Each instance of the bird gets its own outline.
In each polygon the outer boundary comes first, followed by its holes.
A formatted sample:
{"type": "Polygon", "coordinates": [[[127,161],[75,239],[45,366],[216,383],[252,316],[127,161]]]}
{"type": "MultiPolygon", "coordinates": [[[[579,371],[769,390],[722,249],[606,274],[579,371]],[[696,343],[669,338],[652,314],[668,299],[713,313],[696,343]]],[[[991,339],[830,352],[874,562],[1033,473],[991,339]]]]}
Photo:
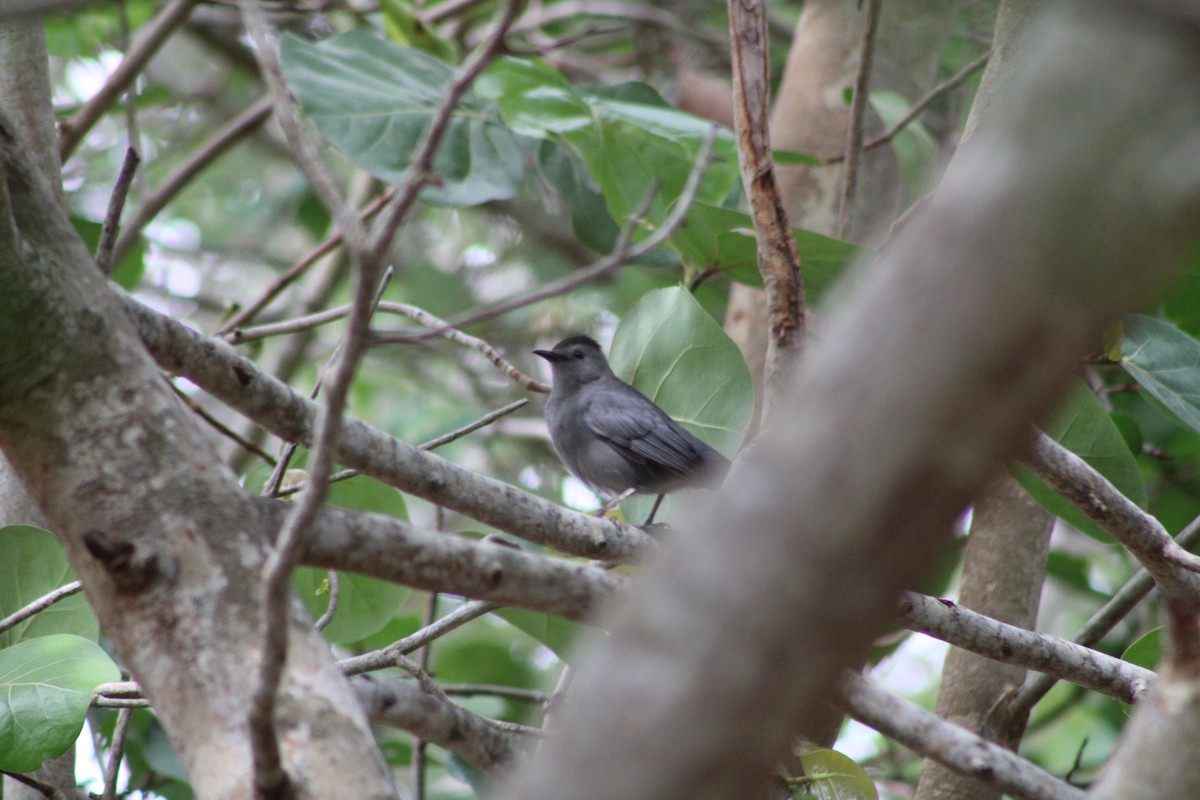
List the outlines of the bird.
{"type": "Polygon", "coordinates": [[[589,336],[576,334],[559,341],[552,349],[532,351],[551,365],[552,390],[545,407],[545,416],[554,448],[569,471],[593,490],[613,496],[597,513],[602,515],[634,492],[659,495],[643,527],[650,526],[665,494],[684,487],[719,488],[730,466],[730,460],[684,428],[654,402],[614,374],[599,344],[589,336]]]}

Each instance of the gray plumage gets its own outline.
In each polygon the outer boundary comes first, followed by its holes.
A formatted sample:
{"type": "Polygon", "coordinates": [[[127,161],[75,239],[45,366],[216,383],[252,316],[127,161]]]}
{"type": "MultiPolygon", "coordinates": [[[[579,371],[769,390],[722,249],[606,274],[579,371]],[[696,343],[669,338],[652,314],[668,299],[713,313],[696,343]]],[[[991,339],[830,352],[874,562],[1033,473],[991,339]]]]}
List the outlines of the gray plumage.
{"type": "Polygon", "coordinates": [[[575,335],[558,342],[552,350],[533,351],[550,363],[553,375],[552,390],[544,411],[553,443],[569,472],[594,489],[617,495],[630,490],[660,495],[686,486],[717,488],[731,465],[727,458],[686,430],[643,394],[614,375],[598,344],[588,336],[575,335]]]}

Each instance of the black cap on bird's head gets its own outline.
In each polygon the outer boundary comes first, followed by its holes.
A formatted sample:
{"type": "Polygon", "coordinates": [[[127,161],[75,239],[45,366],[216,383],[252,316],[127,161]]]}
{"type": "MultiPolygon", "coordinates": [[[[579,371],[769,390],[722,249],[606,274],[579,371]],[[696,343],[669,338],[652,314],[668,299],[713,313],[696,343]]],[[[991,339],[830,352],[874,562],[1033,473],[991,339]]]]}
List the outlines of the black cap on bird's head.
{"type": "Polygon", "coordinates": [[[534,350],[533,352],[550,363],[554,375],[555,385],[561,388],[560,384],[567,383],[576,385],[596,380],[612,373],[599,344],[587,335],[573,335],[560,341],[550,350],[534,350]]]}

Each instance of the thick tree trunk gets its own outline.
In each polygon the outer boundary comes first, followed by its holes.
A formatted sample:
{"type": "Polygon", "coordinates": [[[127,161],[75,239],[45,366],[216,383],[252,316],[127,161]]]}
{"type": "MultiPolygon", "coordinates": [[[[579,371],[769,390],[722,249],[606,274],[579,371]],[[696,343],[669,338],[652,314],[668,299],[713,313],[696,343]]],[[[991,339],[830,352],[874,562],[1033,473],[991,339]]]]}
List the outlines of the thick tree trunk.
{"type": "Polygon", "coordinates": [[[954,518],[1028,435],[1029,425],[1051,408],[1079,356],[1094,345],[1118,312],[1140,301],[1200,239],[1200,54],[1194,26],[1171,18],[1172,4],[1075,3],[1056,6],[1053,18],[1042,20],[1014,79],[1016,103],[993,118],[951,168],[925,211],[909,223],[870,270],[860,272],[852,292],[808,349],[781,427],[760,438],[713,502],[704,504],[641,576],[634,595],[610,621],[610,636],[586,653],[559,733],[501,795],[508,798],[703,800],[744,797],[786,750],[792,734],[817,720],[842,669],[859,662],[894,613],[896,597],[937,558],[954,518]]]}
{"type": "MultiPolygon", "coordinates": [[[[974,506],[974,514],[967,542],[959,604],[991,618],[1030,630],[1035,627],[1054,517],[1039,506],[1006,472],[992,482],[974,506]]],[[[1005,702],[1023,683],[1026,672],[1023,668],[1005,664],[953,647],[946,656],[937,705],[938,716],[1015,750],[1025,728],[1026,716],[1015,717],[1005,702]]],[[[917,800],[999,799],[1004,792],[953,772],[929,758],[923,766],[917,800]]]]}
{"type": "MultiPolygon", "coordinates": [[[[27,71],[35,77],[45,66],[44,58],[8,73],[0,124],[0,344],[0,449],[64,546],[111,643],[149,695],[201,798],[249,798],[254,795],[245,715],[263,639],[259,572],[267,547],[259,531],[250,529],[253,507],[151,362],[123,309],[71,226],[46,174],[57,162],[32,156],[33,146],[47,147],[36,120],[49,116],[49,96],[36,81],[19,93],[12,89],[27,71]]],[[[276,718],[284,760],[299,797],[392,797],[395,793],[354,695],[300,608],[290,622],[291,645],[276,718]]]]}

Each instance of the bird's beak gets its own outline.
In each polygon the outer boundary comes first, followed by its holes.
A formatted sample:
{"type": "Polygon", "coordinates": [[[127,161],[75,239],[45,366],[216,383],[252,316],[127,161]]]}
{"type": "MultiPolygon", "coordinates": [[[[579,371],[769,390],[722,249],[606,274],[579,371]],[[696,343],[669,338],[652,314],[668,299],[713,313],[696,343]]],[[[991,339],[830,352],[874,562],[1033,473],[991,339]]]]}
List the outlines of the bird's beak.
{"type": "Polygon", "coordinates": [[[564,360],[564,356],[551,350],[540,350],[534,350],[533,353],[553,364],[559,363],[564,360]]]}

